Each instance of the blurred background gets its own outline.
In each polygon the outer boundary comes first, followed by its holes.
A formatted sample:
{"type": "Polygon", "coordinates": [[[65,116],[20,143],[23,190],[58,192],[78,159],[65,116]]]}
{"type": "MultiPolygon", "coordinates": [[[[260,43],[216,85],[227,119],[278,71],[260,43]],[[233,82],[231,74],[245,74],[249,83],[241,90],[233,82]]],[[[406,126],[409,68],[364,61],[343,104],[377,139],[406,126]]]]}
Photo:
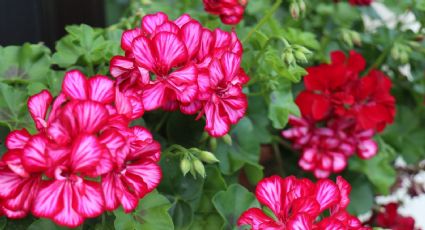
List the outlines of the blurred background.
{"type": "Polygon", "coordinates": [[[83,23],[95,27],[103,27],[117,22],[128,7],[130,0],[15,0],[11,1],[3,0],[0,3],[0,45],[4,46],[11,45],[21,45],[26,42],[35,43],[42,42],[50,48],[54,48],[55,41],[56,41],[66,34],[65,27],[67,25],[83,23]]]}

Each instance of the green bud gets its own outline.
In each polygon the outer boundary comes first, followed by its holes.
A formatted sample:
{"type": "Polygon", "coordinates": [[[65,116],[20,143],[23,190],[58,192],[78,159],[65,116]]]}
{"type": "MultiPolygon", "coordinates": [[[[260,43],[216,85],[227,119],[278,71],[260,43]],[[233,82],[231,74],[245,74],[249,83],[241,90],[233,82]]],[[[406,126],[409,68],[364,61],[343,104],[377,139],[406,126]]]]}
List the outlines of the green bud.
{"type": "Polygon", "coordinates": [[[227,134],[223,136],[222,139],[226,144],[231,146],[232,144],[232,139],[230,135],[228,134],[227,134]]]}
{"type": "Polygon", "coordinates": [[[200,151],[198,155],[199,159],[205,162],[210,164],[219,162],[219,161],[215,156],[215,155],[210,152],[206,151],[200,151]]]}
{"type": "Polygon", "coordinates": [[[361,38],[359,33],[355,31],[352,31],[351,35],[352,41],[355,45],[360,46],[361,46],[361,42],[362,44],[361,38]]]}
{"type": "Polygon", "coordinates": [[[190,171],[191,167],[191,163],[185,156],[182,160],[181,158],[180,164],[180,168],[183,174],[184,175],[185,175],[190,171]]]}
{"type": "Polygon", "coordinates": [[[297,49],[294,53],[295,57],[298,62],[306,63],[308,62],[307,58],[304,53],[298,50],[297,49]]]}
{"type": "Polygon", "coordinates": [[[283,61],[287,64],[290,65],[295,64],[296,59],[295,58],[295,57],[293,53],[293,49],[291,48],[286,48],[283,52],[282,57],[283,61]]]}
{"type": "Polygon", "coordinates": [[[292,18],[294,18],[296,20],[299,18],[300,14],[300,9],[299,5],[296,2],[292,2],[290,5],[290,11],[292,18]]]}
{"type": "Polygon", "coordinates": [[[407,52],[401,52],[400,55],[400,62],[404,64],[408,63],[409,59],[409,56],[407,52]]]}
{"type": "Polygon", "coordinates": [[[206,175],[204,166],[202,162],[198,159],[195,158],[192,162],[194,168],[196,172],[204,178],[205,178],[206,175]]]}
{"type": "Polygon", "coordinates": [[[398,60],[400,58],[400,54],[399,50],[397,46],[393,46],[391,50],[391,55],[394,60],[398,60]]]}
{"type": "Polygon", "coordinates": [[[216,138],[211,138],[210,140],[210,144],[209,142],[211,150],[214,151],[217,149],[217,142],[216,138]]]}
{"type": "Polygon", "coordinates": [[[301,46],[297,45],[296,47],[296,51],[297,50],[305,54],[305,55],[309,55],[313,53],[308,49],[303,46],[301,46]]]}
{"type": "Polygon", "coordinates": [[[349,32],[347,31],[343,31],[342,34],[342,40],[350,47],[354,46],[353,45],[353,42],[349,32]]]}
{"type": "Polygon", "coordinates": [[[300,11],[304,14],[306,10],[306,5],[304,1],[302,0],[298,0],[298,4],[300,11]]]}

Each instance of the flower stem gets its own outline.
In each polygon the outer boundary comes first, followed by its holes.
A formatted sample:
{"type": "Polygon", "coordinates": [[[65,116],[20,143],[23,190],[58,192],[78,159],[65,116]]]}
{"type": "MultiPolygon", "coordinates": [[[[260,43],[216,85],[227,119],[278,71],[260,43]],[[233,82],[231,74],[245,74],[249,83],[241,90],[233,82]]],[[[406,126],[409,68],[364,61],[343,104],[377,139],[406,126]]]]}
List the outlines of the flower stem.
{"type": "Polygon", "coordinates": [[[260,29],[275,12],[281,4],[283,0],[277,0],[272,7],[264,16],[248,33],[246,37],[242,40],[242,43],[244,43],[251,37],[254,32],[260,29]]]}

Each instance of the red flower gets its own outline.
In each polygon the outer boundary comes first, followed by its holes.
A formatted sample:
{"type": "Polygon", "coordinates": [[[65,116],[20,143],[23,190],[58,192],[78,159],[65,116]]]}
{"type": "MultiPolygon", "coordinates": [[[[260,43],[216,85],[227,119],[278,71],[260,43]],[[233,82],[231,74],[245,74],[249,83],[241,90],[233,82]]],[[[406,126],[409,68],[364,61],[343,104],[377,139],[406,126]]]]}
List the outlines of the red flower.
{"type": "Polygon", "coordinates": [[[240,67],[242,51],[242,45],[234,32],[228,32],[218,29],[211,31],[187,15],[183,15],[174,21],[169,20],[167,15],[163,13],[157,13],[143,17],[141,28],[125,31],[122,35],[121,46],[126,53],[125,57],[116,55],[111,61],[110,69],[111,73],[117,80],[119,90],[116,94],[116,109],[119,114],[124,114],[131,119],[141,115],[144,109],[148,111],[160,108],[167,110],[174,110],[178,109],[185,114],[199,114],[198,118],[205,114],[207,122],[205,129],[211,136],[222,136],[228,132],[231,125],[237,123],[244,115],[247,105],[246,98],[242,91],[242,87],[249,79],[240,67]]]}
{"type": "Polygon", "coordinates": [[[282,132],[283,136],[294,142],[294,148],[302,150],[302,156],[298,164],[306,171],[313,171],[317,178],[326,178],[332,173],[341,172],[346,166],[348,158],[355,153],[362,159],[369,159],[377,153],[378,148],[376,142],[372,139],[374,134],[383,130],[387,124],[392,123],[395,115],[395,98],[390,94],[391,80],[381,72],[373,70],[363,77],[359,77],[360,72],[364,70],[366,63],[361,55],[352,50],[347,58],[341,51],[336,51],[331,54],[331,63],[308,68],[308,74],[305,78],[305,90],[298,95],[295,101],[300,109],[302,117],[301,119],[291,117],[289,123],[294,127],[282,132]]]}
{"type": "Polygon", "coordinates": [[[353,229],[369,229],[363,227],[358,219],[346,213],[345,209],[349,203],[349,199],[348,195],[351,189],[348,183],[339,176],[336,184],[329,180],[325,179],[320,180],[315,184],[309,180],[305,179],[297,179],[292,176],[283,179],[278,176],[272,176],[259,182],[256,189],[256,196],[259,202],[271,210],[274,216],[269,216],[263,212],[261,208],[252,208],[244,212],[239,218],[238,225],[250,225],[253,230],[268,229],[353,229]],[[330,216],[318,222],[317,219],[321,214],[329,209],[330,216]],[[340,228],[324,228],[321,226],[334,226],[340,228]]]}
{"type": "Polygon", "coordinates": [[[239,23],[243,17],[244,12],[247,2],[247,0],[203,0],[204,6],[206,11],[212,14],[219,15],[221,20],[224,24],[234,25],[239,23]]]}
{"type": "Polygon", "coordinates": [[[398,208],[398,204],[396,203],[390,203],[386,205],[385,204],[383,212],[378,213],[378,214],[376,218],[376,223],[379,227],[388,228],[395,230],[414,230],[415,228],[415,220],[411,217],[405,217],[400,215],[397,210],[398,208]]]}
{"type": "Polygon", "coordinates": [[[349,0],[349,3],[352,5],[363,6],[367,6],[371,5],[371,4],[373,0],[349,0]]]}

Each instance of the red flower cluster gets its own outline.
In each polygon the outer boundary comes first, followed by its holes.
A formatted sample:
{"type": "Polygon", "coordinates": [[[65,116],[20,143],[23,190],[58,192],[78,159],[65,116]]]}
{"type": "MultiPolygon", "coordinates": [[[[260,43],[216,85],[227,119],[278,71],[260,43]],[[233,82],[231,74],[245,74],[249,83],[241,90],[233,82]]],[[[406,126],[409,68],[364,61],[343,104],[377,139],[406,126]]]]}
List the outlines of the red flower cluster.
{"type": "MultiPolygon", "coordinates": [[[[373,0],[349,0],[349,3],[354,6],[368,6],[372,4],[373,0]]],[[[340,0],[334,0],[334,2],[340,2],[340,0]]]]}
{"type": "Polygon", "coordinates": [[[60,95],[53,101],[52,95],[45,90],[31,97],[28,102],[28,107],[37,129],[37,134],[31,135],[24,129],[11,132],[6,139],[7,152],[3,156],[0,162],[0,200],[0,209],[8,218],[21,218],[31,211],[34,216],[49,218],[61,226],[74,227],[81,225],[85,218],[96,217],[106,210],[114,210],[121,204],[126,212],[136,208],[138,200],[157,186],[161,178],[161,172],[158,163],[160,155],[160,146],[146,129],[138,126],[129,127],[131,113],[127,106],[134,106],[131,111],[140,111],[138,103],[128,103],[132,100],[120,94],[115,95],[114,82],[103,76],[95,76],[89,79],[78,71],[69,71],[65,76],[60,95]]]}
{"type": "Polygon", "coordinates": [[[365,61],[361,55],[351,50],[348,58],[340,51],[331,53],[332,63],[308,68],[308,75],[304,78],[305,84],[305,90],[300,93],[296,99],[296,103],[300,109],[303,118],[291,117],[289,122],[293,127],[282,132],[283,136],[293,141],[295,147],[303,152],[302,158],[299,163],[304,170],[313,171],[317,178],[326,178],[333,172],[341,172],[346,166],[348,158],[356,152],[359,157],[366,159],[373,157],[377,152],[377,145],[372,138],[375,132],[383,130],[387,124],[392,123],[395,115],[395,98],[390,94],[391,80],[381,72],[374,70],[370,71],[366,76],[359,78],[359,73],[365,69],[365,61]]]}
{"type": "Polygon", "coordinates": [[[199,113],[199,117],[206,115],[206,125],[205,129],[211,136],[222,136],[228,132],[231,124],[237,123],[243,116],[247,107],[247,100],[241,88],[249,79],[241,67],[242,45],[234,32],[229,33],[218,29],[211,31],[187,15],[183,15],[174,21],[169,20],[163,12],[150,15],[146,15],[142,20],[142,27],[123,32],[121,47],[125,52],[125,56],[116,56],[111,60],[110,69],[111,74],[117,78],[121,94],[128,98],[129,104],[141,101],[146,111],[157,109],[172,110],[180,109],[184,114],[194,114],[199,113]]]}
{"type": "Polygon", "coordinates": [[[415,228],[415,220],[411,217],[405,217],[400,215],[397,210],[398,210],[398,204],[396,203],[389,203],[383,208],[382,212],[379,212],[376,216],[376,222],[377,226],[394,230],[414,230],[415,228]]]}
{"type": "Polygon", "coordinates": [[[232,25],[237,24],[242,20],[246,5],[248,0],[203,0],[205,11],[215,15],[219,15],[221,20],[224,24],[227,24],[232,25]]]}
{"type": "Polygon", "coordinates": [[[298,179],[293,176],[288,177],[284,179],[278,176],[272,176],[259,182],[256,189],[256,196],[259,202],[264,205],[273,212],[274,216],[269,216],[263,212],[261,208],[252,208],[244,212],[239,218],[238,225],[250,225],[253,230],[274,229],[330,230],[335,229],[365,230],[370,228],[361,226],[363,224],[355,217],[350,215],[346,210],[350,201],[349,196],[351,185],[341,177],[338,177],[335,183],[327,179],[321,179],[315,184],[311,181],[307,179],[298,179]],[[327,217],[319,219],[322,214],[328,211],[330,215],[327,217]]]}
{"type": "Polygon", "coordinates": [[[352,5],[363,6],[367,6],[371,5],[371,4],[373,0],[349,0],[349,3],[352,5]]]}

